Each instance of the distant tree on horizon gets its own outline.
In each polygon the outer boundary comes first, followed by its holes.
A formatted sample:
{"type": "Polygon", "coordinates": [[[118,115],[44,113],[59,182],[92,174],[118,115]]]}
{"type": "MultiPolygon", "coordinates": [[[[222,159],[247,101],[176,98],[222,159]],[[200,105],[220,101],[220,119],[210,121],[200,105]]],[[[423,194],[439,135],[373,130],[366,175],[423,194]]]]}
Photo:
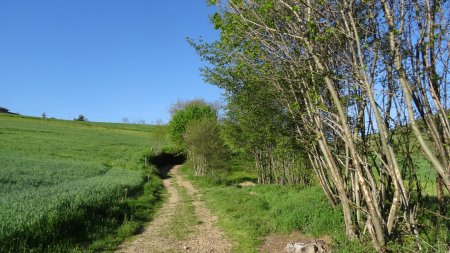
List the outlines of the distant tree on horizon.
{"type": "Polygon", "coordinates": [[[77,119],[76,117],[74,120],[77,121],[88,121],[88,120],[84,115],[80,114],[77,119]]]}
{"type": "Polygon", "coordinates": [[[0,107],[0,113],[9,113],[9,109],[2,107],[0,107]]]}
{"type": "Polygon", "coordinates": [[[19,113],[14,113],[12,112],[8,109],[4,107],[0,107],[0,113],[4,113],[8,114],[19,115],[19,113]]]}

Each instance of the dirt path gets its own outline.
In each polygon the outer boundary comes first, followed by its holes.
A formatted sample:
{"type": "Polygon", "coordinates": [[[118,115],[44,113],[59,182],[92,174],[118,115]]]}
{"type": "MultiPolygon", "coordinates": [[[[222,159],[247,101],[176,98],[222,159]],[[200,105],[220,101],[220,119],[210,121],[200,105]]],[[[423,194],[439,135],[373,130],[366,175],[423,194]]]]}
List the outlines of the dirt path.
{"type": "Polygon", "coordinates": [[[191,183],[183,178],[179,173],[180,166],[176,165],[169,172],[169,178],[163,179],[163,183],[167,190],[169,197],[167,201],[159,211],[154,220],[147,226],[143,232],[135,237],[132,241],[126,242],[120,246],[117,252],[123,253],[136,252],[222,252],[230,252],[231,244],[225,237],[222,231],[213,224],[217,221],[217,217],[213,216],[201,200],[201,196],[191,183]],[[176,212],[186,199],[183,199],[181,190],[186,191],[189,196],[187,201],[192,201],[195,211],[195,215],[198,220],[196,224],[192,225],[191,233],[188,234],[185,239],[179,239],[172,227],[173,219],[183,219],[183,215],[177,215],[176,212]]]}

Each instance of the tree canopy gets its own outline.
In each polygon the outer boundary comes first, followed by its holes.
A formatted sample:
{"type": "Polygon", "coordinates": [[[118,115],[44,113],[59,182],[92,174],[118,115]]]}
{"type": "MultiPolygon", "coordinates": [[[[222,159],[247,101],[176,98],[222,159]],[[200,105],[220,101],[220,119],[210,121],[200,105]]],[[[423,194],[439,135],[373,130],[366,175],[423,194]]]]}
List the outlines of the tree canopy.
{"type": "MultiPolygon", "coordinates": [[[[206,79],[226,91],[228,108],[225,133],[234,148],[259,151],[254,161],[262,163],[261,157],[269,155],[271,163],[276,159],[271,152],[279,147],[293,146],[294,153],[303,154],[303,162],[314,172],[330,203],[342,207],[347,238],[364,240],[367,233],[375,249],[380,252],[388,250],[389,240],[409,237],[416,238],[416,244],[410,247],[416,250],[438,242],[425,242],[421,240],[418,222],[420,215],[417,210],[424,207],[422,196],[422,179],[418,177],[417,155],[429,161],[430,166],[423,168],[436,176],[438,215],[446,214],[444,192],[450,192],[450,126],[447,115],[449,107],[450,54],[449,45],[450,5],[448,1],[438,0],[413,1],[387,0],[364,1],[231,0],[226,2],[209,1],[218,5],[218,11],[211,18],[215,28],[220,31],[220,40],[210,43],[190,41],[202,58],[212,64],[202,71],[206,79]]],[[[271,170],[274,166],[264,166],[263,170],[271,170]]],[[[437,225],[435,230],[443,229],[437,225]]]]}
{"type": "Polygon", "coordinates": [[[217,113],[215,109],[211,106],[205,102],[201,102],[197,100],[191,102],[193,103],[188,102],[180,109],[176,111],[173,115],[169,124],[169,133],[173,141],[178,145],[184,145],[183,135],[184,135],[187,125],[191,122],[200,120],[206,118],[217,120],[217,113]]]}

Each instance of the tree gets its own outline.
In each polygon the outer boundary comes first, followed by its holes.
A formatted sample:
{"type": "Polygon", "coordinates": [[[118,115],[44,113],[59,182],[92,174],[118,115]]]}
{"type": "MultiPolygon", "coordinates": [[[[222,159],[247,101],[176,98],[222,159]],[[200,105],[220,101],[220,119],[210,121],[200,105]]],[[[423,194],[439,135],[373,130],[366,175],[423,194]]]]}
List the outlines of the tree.
{"type": "Polygon", "coordinates": [[[152,130],[153,137],[155,144],[154,146],[156,147],[156,153],[160,153],[162,149],[164,143],[166,142],[168,133],[166,125],[155,125],[153,131],[152,130]]]}
{"type": "Polygon", "coordinates": [[[193,166],[196,175],[204,176],[217,171],[226,169],[226,162],[230,155],[230,153],[224,142],[221,138],[220,129],[216,119],[212,118],[202,118],[202,119],[190,121],[187,125],[183,137],[185,143],[188,151],[188,159],[193,166]]]}
{"type": "Polygon", "coordinates": [[[194,98],[196,99],[188,100],[184,100],[178,99],[175,103],[170,106],[169,110],[170,114],[172,117],[179,111],[186,110],[187,106],[194,105],[198,105],[202,106],[203,105],[207,105],[214,109],[217,113],[219,111],[220,107],[219,103],[217,102],[211,103],[207,102],[202,98],[194,98]]]}
{"type": "Polygon", "coordinates": [[[160,118],[158,119],[154,122],[154,125],[165,125],[163,120],[160,118]]]}
{"type": "Polygon", "coordinates": [[[270,87],[263,89],[258,88],[259,84],[251,83],[253,78],[250,72],[246,72],[240,76],[246,80],[246,85],[238,88],[231,85],[226,85],[220,80],[214,79],[214,76],[208,76],[207,81],[211,83],[221,83],[221,87],[227,91],[227,102],[223,130],[225,139],[228,145],[236,152],[245,154],[253,160],[258,177],[258,182],[268,184],[274,183],[279,184],[293,184],[305,186],[311,182],[311,171],[306,161],[306,154],[297,142],[292,134],[295,130],[291,119],[277,99],[274,97],[270,87]]]}
{"type": "MultiPolygon", "coordinates": [[[[450,63],[449,36],[449,6],[447,1],[387,1],[383,0],[367,1],[252,0],[246,1],[232,0],[219,5],[219,10],[212,18],[215,28],[220,30],[221,36],[219,41],[212,43],[193,44],[201,56],[212,65],[204,70],[205,77],[220,87],[225,87],[233,102],[240,93],[235,91],[254,89],[253,94],[268,92],[262,97],[270,97],[280,105],[281,113],[288,115],[293,125],[291,133],[302,146],[326,195],[332,204],[340,204],[343,212],[346,234],[351,239],[358,237],[363,240],[367,231],[375,248],[379,252],[386,251],[387,240],[408,235],[416,238],[417,248],[422,247],[418,236],[417,211],[421,204],[421,183],[418,179],[413,155],[415,142],[430,162],[432,171],[437,173],[438,203],[441,214],[445,212],[442,197],[444,189],[450,192],[450,126],[446,112],[449,107],[449,67],[450,63]],[[418,118],[423,121],[426,135],[419,129],[418,118]]],[[[253,118],[252,113],[243,116],[234,127],[246,132],[240,124],[253,118]]],[[[257,106],[251,102],[247,105],[257,106]]]]}
{"type": "Polygon", "coordinates": [[[88,120],[84,115],[80,114],[77,119],[76,117],[74,120],[77,121],[88,121],[88,120]]]}
{"type": "Polygon", "coordinates": [[[205,118],[213,119],[217,120],[217,114],[215,110],[208,104],[203,102],[199,103],[199,102],[195,100],[191,103],[187,102],[183,109],[178,110],[172,117],[169,123],[169,134],[172,140],[178,145],[183,146],[184,144],[183,136],[185,132],[187,125],[191,122],[205,118]]]}

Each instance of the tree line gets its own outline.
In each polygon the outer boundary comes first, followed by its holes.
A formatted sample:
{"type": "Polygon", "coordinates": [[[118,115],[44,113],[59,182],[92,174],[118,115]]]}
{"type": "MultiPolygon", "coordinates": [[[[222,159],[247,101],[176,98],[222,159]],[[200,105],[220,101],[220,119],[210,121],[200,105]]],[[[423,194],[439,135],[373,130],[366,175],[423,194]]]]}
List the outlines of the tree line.
{"type": "Polygon", "coordinates": [[[220,31],[220,39],[212,43],[189,41],[203,59],[211,64],[202,70],[207,82],[224,89],[227,102],[225,118],[219,133],[229,149],[246,154],[254,161],[260,183],[309,184],[314,173],[330,204],[342,209],[348,239],[369,240],[378,252],[388,251],[390,242],[410,242],[419,251],[427,241],[421,236],[425,229],[420,222],[426,202],[423,192],[424,182],[418,175],[418,155],[428,160],[427,173],[434,174],[437,196],[433,200],[437,207],[434,213],[444,221],[435,226],[436,232],[444,231],[444,241],[432,242],[449,245],[448,198],[450,187],[450,127],[448,113],[449,104],[450,22],[450,3],[443,0],[404,1],[400,0],[329,1],[325,0],[231,0],[226,2],[209,1],[217,6],[217,11],[211,18],[215,28],[220,31]]]}

